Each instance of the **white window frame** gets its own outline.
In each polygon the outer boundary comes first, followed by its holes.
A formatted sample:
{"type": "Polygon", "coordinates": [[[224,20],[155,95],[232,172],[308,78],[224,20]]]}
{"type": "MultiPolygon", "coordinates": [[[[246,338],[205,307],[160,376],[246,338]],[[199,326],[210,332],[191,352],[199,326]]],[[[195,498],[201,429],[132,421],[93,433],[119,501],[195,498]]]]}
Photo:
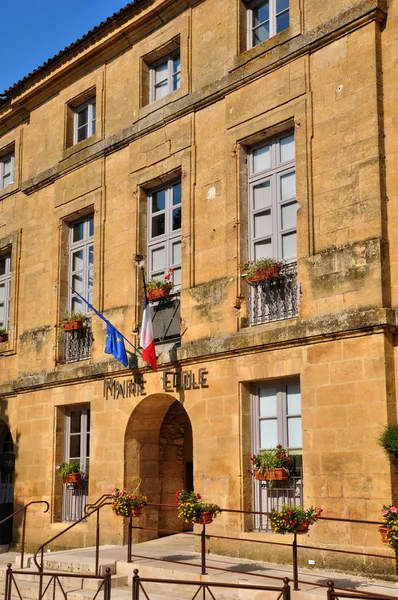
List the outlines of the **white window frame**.
{"type": "MultiPolygon", "coordinates": [[[[295,174],[295,158],[285,162],[281,162],[279,151],[281,141],[293,137],[293,132],[290,131],[257,144],[250,149],[248,157],[249,167],[249,257],[251,261],[266,255],[257,251],[257,246],[263,242],[269,243],[269,252],[266,257],[284,260],[287,264],[297,262],[297,242],[295,256],[283,257],[283,240],[289,236],[295,235],[297,240],[297,222],[296,217],[294,226],[285,227],[283,223],[283,210],[291,206],[297,210],[299,206],[295,195],[282,199],[281,188],[283,177],[295,174]],[[257,187],[267,183],[270,185],[271,203],[269,207],[255,209],[254,204],[254,191],[257,187]],[[254,172],[254,151],[270,146],[270,167],[258,172],[254,172]],[[269,212],[272,225],[272,231],[260,233],[255,231],[255,220],[269,212]]],[[[295,188],[295,177],[294,179],[294,190],[295,188]]]]}
{"type": "Polygon", "coordinates": [[[4,286],[4,301],[0,303],[3,305],[4,312],[4,318],[0,322],[0,328],[5,328],[8,332],[10,321],[10,311],[11,289],[11,252],[0,253],[0,260],[5,260],[5,273],[0,276],[0,284],[4,286]]]}
{"type": "Polygon", "coordinates": [[[180,209],[182,218],[182,188],[181,181],[177,180],[153,190],[149,195],[148,200],[148,224],[147,229],[148,233],[147,256],[147,272],[148,280],[156,278],[161,278],[167,273],[170,268],[174,269],[172,275],[172,279],[175,285],[172,292],[176,292],[180,288],[181,274],[181,261],[173,260],[174,251],[173,253],[174,246],[180,244],[180,254],[181,252],[181,227],[177,229],[173,230],[173,211],[180,209]],[[153,268],[152,259],[153,252],[164,248],[165,256],[165,264],[164,268],[153,268]],[[157,236],[152,236],[152,227],[153,219],[164,214],[164,233],[157,236]],[[164,209],[153,212],[153,198],[154,194],[165,190],[165,205],[164,209]],[[180,202],[173,204],[173,196],[174,186],[180,185],[180,202]]]}
{"type": "Polygon", "coordinates": [[[76,288],[76,280],[81,276],[82,283],[81,288],[77,290],[86,300],[92,304],[94,268],[94,215],[91,213],[82,219],[72,222],[69,226],[69,273],[68,310],[72,312],[80,312],[83,314],[91,315],[91,311],[87,305],[82,301],[73,290],[76,288]],[[83,225],[83,237],[77,241],[73,241],[74,226],[83,225]],[[74,269],[74,253],[80,252],[82,256],[82,267],[78,269],[74,269]],[[92,261],[90,264],[90,256],[92,256],[92,261]]]}
{"type": "Polygon", "coordinates": [[[14,151],[5,155],[0,158],[0,189],[3,189],[10,185],[14,183],[14,164],[15,158],[14,151]],[[10,166],[9,170],[6,170],[8,163],[10,166]],[[7,183],[5,179],[9,177],[9,181],[7,183]]]}
{"type": "Polygon", "coordinates": [[[96,133],[96,98],[94,97],[74,109],[74,145],[90,137],[96,133]],[[83,124],[79,126],[79,115],[82,113],[86,113],[86,119],[83,124]],[[79,140],[79,130],[84,129],[82,128],[87,128],[87,134],[79,140]]]}
{"type": "Polygon", "coordinates": [[[80,470],[88,475],[89,469],[90,447],[90,426],[91,420],[90,405],[76,405],[67,408],[66,417],[65,444],[65,461],[69,462],[73,460],[80,460],[80,470]],[[80,428],[79,432],[72,432],[71,429],[72,412],[80,412],[80,428]],[[71,455],[71,437],[80,435],[79,452],[78,456],[71,455]]]}
{"type": "Polygon", "coordinates": [[[278,12],[277,11],[277,0],[254,0],[248,4],[248,13],[247,17],[248,19],[247,24],[248,38],[248,48],[251,48],[266,40],[259,41],[255,42],[254,37],[254,31],[264,24],[262,23],[256,26],[254,24],[254,12],[256,9],[269,4],[269,36],[267,40],[284,30],[277,31],[277,20],[279,16],[288,13],[289,17],[289,21],[288,28],[290,24],[290,0],[289,0],[287,10],[286,8],[278,12]]]}
{"type": "Polygon", "coordinates": [[[172,92],[180,88],[181,82],[181,73],[180,50],[178,49],[167,56],[150,65],[150,101],[151,103],[168,95],[172,92]],[[165,78],[160,82],[156,83],[156,68],[167,64],[167,69],[165,78]],[[166,83],[165,92],[162,96],[157,97],[156,93],[156,89],[159,88],[161,83],[166,83]],[[174,70],[174,62],[178,57],[179,65],[177,70],[174,70]]]}

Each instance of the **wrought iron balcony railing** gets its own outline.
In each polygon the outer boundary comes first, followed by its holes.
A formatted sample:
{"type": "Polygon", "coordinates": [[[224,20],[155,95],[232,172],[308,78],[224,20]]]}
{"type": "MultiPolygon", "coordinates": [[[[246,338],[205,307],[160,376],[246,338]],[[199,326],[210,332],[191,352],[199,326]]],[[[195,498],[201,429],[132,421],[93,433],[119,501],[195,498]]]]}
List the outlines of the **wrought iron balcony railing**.
{"type": "Polygon", "coordinates": [[[295,263],[284,266],[283,270],[278,278],[266,280],[258,283],[249,285],[248,301],[249,315],[249,326],[295,317],[298,315],[299,287],[297,273],[297,263],[295,263]]]}
{"type": "Polygon", "coordinates": [[[79,361],[89,359],[91,356],[91,351],[93,339],[91,327],[91,319],[83,322],[83,328],[70,331],[63,331],[62,334],[60,344],[60,361],[66,363],[79,361]]]}

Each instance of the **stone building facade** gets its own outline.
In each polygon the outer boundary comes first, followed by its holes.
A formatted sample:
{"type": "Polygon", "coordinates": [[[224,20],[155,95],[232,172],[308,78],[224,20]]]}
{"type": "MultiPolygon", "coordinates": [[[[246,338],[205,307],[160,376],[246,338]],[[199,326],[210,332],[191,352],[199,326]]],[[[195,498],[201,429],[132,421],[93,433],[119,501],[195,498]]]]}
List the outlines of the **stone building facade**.
{"type": "MultiPolygon", "coordinates": [[[[397,479],[376,440],[385,424],[398,419],[395,381],[398,292],[397,175],[397,74],[398,0],[259,0],[136,0],[6,91],[0,100],[0,322],[9,339],[0,343],[0,387],[3,451],[12,438],[16,458],[13,488],[15,509],[32,500],[48,500],[50,512],[37,512],[28,525],[27,539],[34,548],[81,515],[82,506],[116,487],[139,488],[153,503],[172,504],[176,490],[189,486],[226,509],[265,511],[281,501],[321,505],[327,517],[379,520],[381,505],[397,501],[397,479]],[[138,348],[143,306],[142,265],[148,279],[174,269],[175,290],[168,300],[151,304],[160,371],[153,372],[139,359],[125,368],[105,352],[105,324],[75,294],[76,289],[138,348]],[[252,480],[250,454],[281,442],[296,456],[297,470],[289,483],[271,488],[252,480]],[[249,285],[239,266],[262,255],[284,260],[283,277],[264,284],[249,285]],[[77,489],[63,485],[55,466],[76,457],[89,477],[77,489]],[[82,331],[64,332],[59,325],[65,312],[79,308],[89,317],[82,331]]],[[[387,554],[374,526],[320,521],[302,544],[387,554]]],[[[248,540],[275,540],[266,518],[225,511],[211,527],[214,533],[248,540]]],[[[217,539],[211,541],[215,551],[284,560],[282,549],[217,539]]],[[[180,527],[173,508],[147,509],[142,522],[160,533],[180,527]]],[[[59,540],[59,546],[93,545],[94,525],[88,519],[59,540]]],[[[126,539],[122,520],[105,511],[101,542],[120,545],[126,539]]],[[[317,551],[317,564],[341,566],[341,555],[317,551]]],[[[344,556],[344,566],[361,569],[367,560],[344,556]]],[[[20,542],[20,522],[14,520],[13,543],[20,542]]],[[[389,561],[379,561],[372,570],[390,570],[389,561]]]]}

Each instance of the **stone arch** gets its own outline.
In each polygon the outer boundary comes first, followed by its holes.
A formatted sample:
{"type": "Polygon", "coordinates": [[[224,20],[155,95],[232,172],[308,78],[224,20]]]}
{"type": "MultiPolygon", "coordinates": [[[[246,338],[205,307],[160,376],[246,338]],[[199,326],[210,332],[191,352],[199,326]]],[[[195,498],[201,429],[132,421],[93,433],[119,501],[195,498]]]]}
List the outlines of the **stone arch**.
{"type": "MultiPolygon", "coordinates": [[[[168,394],[154,394],[141,401],[132,413],[127,425],[125,439],[125,488],[132,491],[140,484],[140,492],[146,494],[151,504],[170,505],[174,503],[175,492],[180,489],[193,487],[192,475],[193,469],[192,465],[193,453],[191,424],[187,413],[179,400],[168,394]]],[[[152,530],[140,534],[141,540],[169,534],[173,530],[183,530],[183,524],[177,519],[175,507],[160,506],[158,509],[150,507],[144,511],[141,524],[146,526],[152,530]]]]}

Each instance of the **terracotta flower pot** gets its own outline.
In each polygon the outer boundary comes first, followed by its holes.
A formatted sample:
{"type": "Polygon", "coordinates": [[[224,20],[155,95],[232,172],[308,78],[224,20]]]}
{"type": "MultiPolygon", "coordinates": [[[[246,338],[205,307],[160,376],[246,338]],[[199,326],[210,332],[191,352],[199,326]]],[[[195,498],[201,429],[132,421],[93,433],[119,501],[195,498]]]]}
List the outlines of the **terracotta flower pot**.
{"type": "Polygon", "coordinates": [[[8,333],[5,333],[0,335],[0,343],[3,343],[8,341],[8,333]]]}
{"type": "Polygon", "coordinates": [[[197,522],[203,524],[208,524],[212,523],[213,519],[213,513],[211,512],[201,512],[197,522]]]}
{"type": "Polygon", "coordinates": [[[131,512],[131,516],[134,517],[139,517],[141,516],[143,511],[143,507],[132,507],[131,512]]]}
{"type": "Polygon", "coordinates": [[[253,470],[255,478],[258,480],[275,481],[287,480],[289,477],[289,471],[284,468],[279,468],[269,469],[261,473],[260,474],[258,468],[254,468],[253,470]]]}
{"type": "Polygon", "coordinates": [[[63,481],[65,482],[63,483],[76,483],[81,481],[82,479],[82,473],[80,472],[76,473],[71,473],[67,475],[63,481]]]}
{"type": "Polygon", "coordinates": [[[83,329],[84,325],[82,320],[74,320],[76,321],[71,321],[63,324],[63,327],[65,331],[70,331],[83,329]]]}
{"type": "Polygon", "coordinates": [[[173,286],[169,286],[161,288],[156,288],[152,290],[148,290],[147,293],[148,300],[153,301],[168,297],[171,291],[172,287],[173,286]]]}
{"type": "Polygon", "coordinates": [[[388,531],[388,527],[386,526],[380,526],[378,529],[379,533],[380,531],[381,538],[383,543],[388,543],[387,536],[388,531]]]}
{"type": "Polygon", "coordinates": [[[304,534],[308,533],[309,529],[309,526],[305,524],[301,524],[297,527],[296,532],[298,534],[304,534]]]}
{"type": "Polygon", "coordinates": [[[247,281],[254,284],[268,279],[274,279],[279,277],[282,267],[281,265],[272,265],[274,266],[265,267],[261,268],[252,275],[247,277],[247,281]]]}

